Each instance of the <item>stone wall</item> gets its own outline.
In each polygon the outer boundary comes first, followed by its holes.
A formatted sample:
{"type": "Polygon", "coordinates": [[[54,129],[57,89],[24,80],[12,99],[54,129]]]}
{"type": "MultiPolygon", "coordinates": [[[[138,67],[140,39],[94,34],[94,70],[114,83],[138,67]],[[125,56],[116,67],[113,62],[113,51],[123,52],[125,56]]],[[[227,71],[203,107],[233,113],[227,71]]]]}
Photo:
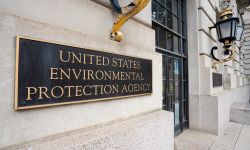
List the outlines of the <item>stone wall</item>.
{"type": "Polygon", "coordinates": [[[243,20],[244,18],[245,27],[244,25],[244,30],[241,42],[242,42],[242,50],[244,51],[243,55],[244,59],[244,70],[246,74],[247,79],[246,79],[245,83],[246,82],[250,83],[250,9],[249,7],[244,11],[243,20]]]}
{"type": "MultiPolygon", "coordinates": [[[[249,90],[248,80],[244,64],[245,60],[243,59],[244,51],[239,51],[240,42],[236,42],[233,46],[236,50],[236,60],[217,65],[217,69],[213,69],[212,65],[214,61],[210,55],[211,48],[217,45],[218,49],[217,56],[222,58],[222,48],[223,44],[219,43],[217,36],[216,29],[208,29],[211,27],[217,22],[217,10],[220,10],[219,0],[192,0],[187,3],[188,37],[188,52],[189,74],[189,110],[190,128],[205,131],[219,135],[223,133],[223,130],[229,120],[229,108],[233,102],[248,102],[250,93],[249,90]],[[219,87],[213,87],[213,82],[212,73],[217,73],[222,74],[223,80],[223,85],[219,87]]],[[[231,1],[233,10],[235,14],[233,15],[240,17],[237,10],[237,6],[235,1],[231,1]]]]}
{"type": "MultiPolygon", "coordinates": [[[[0,148],[18,144],[38,139],[45,137],[80,129],[107,122],[129,117],[138,114],[154,110],[159,110],[162,106],[162,55],[155,52],[155,46],[154,31],[150,26],[151,10],[149,5],[140,15],[135,16],[135,20],[128,21],[121,30],[124,35],[124,40],[120,43],[113,41],[109,39],[112,26],[116,16],[110,9],[110,7],[100,1],[80,0],[45,0],[41,1],[37,0],[0,0],[0,66],[1,70],[0,83],[0,129],[0,148]],[[86,103],[30,110],[18,111],[14,111],[14,90],[15,68],[15,38],[17,35],[68,44],[102,51],[143,58],[151,59],[153,64],[153,95],[127,98],[106,101],[86,103]]],[[[168,130],[166,137],[170,135],[173,141],[173,131],[168,130]]],[[[122,140],[126,144],[128,139],[124,137],[122,140]]],[[[173,123],[173,118],[170,117],[169,124],[173,123]]],[[[167,129],[172,127],[164,124],[167,129]]],[[[158,130],[152,127],[151,130],[158,130]]],[[[166,113],[164,113],[168,117],[166,113]]]]}
{"type": "Polygon", "coordinates": [[[217,36],[215,30],[210,30],[209,27],[213,25],[216,21],[216,14],[215,7],[218,7],[219,2],[216,0],[192,0],[187,3],[187,24],[188,46],[188,61],[189,69],[188,67],[189,73],[189,118],[190,128],[196,129],[200,130],[201,128],[200,120],[202,112],[201,107],[201,95],[209,95],[216,91],[221,90],[221,88],[215,90],[212,86],[212,72],[215,72],[215,70],[211,68],[212,64],[212,60],[210,56],[210,51],[213,46],[217,46],[217,36]]]}
{"type": "Polygon", "coordinates": [[[200,130],[215,134],[216,135],[223,135],[224,131],[225,128],[230,120],[230,108],[233,103],[248,103],[250,98],[250,93],[249,95],[250,87],[250,86],[246,85],[241,87],[235,88],[231,90],[225,90],[222,92],[212,95],[203,95],[201,96],[200,107],[202,114],[201,112],[200,123],[200,130]]]}
{"type": "Polygon", "coordinates": [[[165,111],[156,111],[145,114],[142,114],[138,116],[134,116],[124,120],[119,120],[92,127],[74,131],[49,137],[44,138],[30,142],[17,146],[9,147],[4,150],[25,150],[29,149],[36,150],[42,149],[51,150],[59,149],[84,150],[99,150],[103,149],[130,150],[134,150],[138,149],[145,150],[174,150],[174,144],[173,133],[174,128],[172,123],[173,117],[173,113],[165,111]]]}

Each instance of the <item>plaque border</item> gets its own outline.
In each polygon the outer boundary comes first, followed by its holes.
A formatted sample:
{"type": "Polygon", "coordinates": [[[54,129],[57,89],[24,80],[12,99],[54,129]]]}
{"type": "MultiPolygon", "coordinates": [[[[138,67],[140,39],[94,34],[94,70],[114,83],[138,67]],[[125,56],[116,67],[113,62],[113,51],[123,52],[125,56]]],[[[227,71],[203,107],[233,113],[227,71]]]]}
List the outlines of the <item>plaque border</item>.
{"type": "Polygon", "coordinates": [[[152,95],[153,93],[153,66],[152,59],[137,57],[121,54],[113,53],[99,50],[95,50],[91,48],[85,48],[78,46],[70,44],[65,44],[61,42],[50,41],[48,40],[44,40],[36,38],[27,37],[27,36],[16,35],[16,41],[15,66],[15,86],[14,93],[14,110],[23,110],[30,109],[47,107],[56,106],[66,105],[82,103],[96,102],[103,101],[114,100],[118,100],[122,98],[127,98],[132,97],[143,96],[152,95]],[[44,104],[32,106],[24,106],[22,107],[18,106],[18,84],[19,66],[19,39],[21,39],[21,38],[35,41],[44,42],[53,44],[57,44],[61,45],[70,46],[72,47],[84,49],[91,50],[113,54],[119,55],[126,56],[130,57],[143,59],[151,61],[152,67],[152,92],[148,93],[131,95],[124,96],[120,96],[104,98],[95,99],[87,100],[81,100],[70,102],[65,102],[48,104],[44,104]]]}

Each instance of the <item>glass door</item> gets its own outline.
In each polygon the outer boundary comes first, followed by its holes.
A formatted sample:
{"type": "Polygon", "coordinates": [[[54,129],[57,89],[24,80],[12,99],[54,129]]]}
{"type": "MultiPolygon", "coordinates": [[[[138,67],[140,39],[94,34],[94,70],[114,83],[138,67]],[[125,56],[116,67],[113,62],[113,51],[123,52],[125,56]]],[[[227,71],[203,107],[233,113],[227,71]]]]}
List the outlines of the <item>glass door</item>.
{"type": "Polygon", "coordinates": [[[174,111],[174,115],[175,131],[176,135],[180,133],[184,129],[188,127],[188,94],[187,61],[187,48],[186,43],[187,39],[186,34],[186,16],[185,12],[186,0],[152,0],[152,26],[155,31],[156,49],[157,52],[162,53],[163,59],[163,64],[162,68],[163,72],[163,110],[174,111]]]}
{"type": "Polygon", "coordinates": [[[182,59],[180,58],[168,55],[163,55],[163,65],[164,69],[163,70],[164,74],[163,81],[163,108],[164,110],[173,111],[174,113],[174,119],[175,133],[178,134],[184,129],[188,127],[187,114],[187,105],[186,98],[184,94],[186,89],[185,89],[184,85],[186,84],[184,78],[183,66],[182,59]]]}

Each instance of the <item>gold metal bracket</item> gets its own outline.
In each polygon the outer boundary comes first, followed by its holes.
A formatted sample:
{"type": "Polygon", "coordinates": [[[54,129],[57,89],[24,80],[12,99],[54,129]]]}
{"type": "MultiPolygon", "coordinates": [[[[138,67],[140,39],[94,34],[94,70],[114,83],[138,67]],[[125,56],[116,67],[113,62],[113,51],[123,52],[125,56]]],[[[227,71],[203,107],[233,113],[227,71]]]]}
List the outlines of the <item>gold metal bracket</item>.
{"type": "Polygon", "coordinates": [[[116,20],[113,25],[111,33],[111,39],[119,42],[122,41],[123,37],[123,35],[120,29],[125,23],[135,15],[145,8],[147,4],[148,4],[150,0],[135,0],[127,6],[121,8],[121,14],[119,14],[116,20]]]}
{"type": "Polygon", "coordinates": [[[232,10],[233,9],[227,8],[223,10],[219,16],[221,18],[223,19],[221,20],[226,20],[227,19],[231,16],[232,16],[233,13],[232,10]]]}
{"type": "Polygon", "coordinates": [[[217,65],[223,63],[233,60],[235,60],[235,57],[236,53],[234,49],[225,48],[224,53],[229,53],[229,57],[228,57],[224,59],[220,59],[216,58],[214,54],[214,50],[217,50],[217,47],[213,47],[211,51],[211,55],[212,57],[215,61],[212,66],[212,68],[217,69],[217,65]]]}

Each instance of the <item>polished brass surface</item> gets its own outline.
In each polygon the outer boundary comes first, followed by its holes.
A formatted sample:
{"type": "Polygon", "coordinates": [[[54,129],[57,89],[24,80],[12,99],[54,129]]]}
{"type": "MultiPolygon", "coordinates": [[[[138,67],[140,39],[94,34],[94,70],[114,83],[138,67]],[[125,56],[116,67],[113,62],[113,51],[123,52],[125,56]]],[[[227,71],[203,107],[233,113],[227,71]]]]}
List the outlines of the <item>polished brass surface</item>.
{"type": "Polygon", "coordinates": [[[19,63],[19,40],[20,36],[16,36],[16,56],[15,61],[16,59],[15,66],[15,90],[14,95],[15,93],[14,100],[15,98],[14,105],[14,109],[17,110],[18,110],[18,75],[19,65],[18,67],[19,63]]]}
{"type": "Polygon", "coordinates": [[[120,29],[125,23],[135,15],[145,8],[147,4],[148,4],[150,0],[135,0],[132,2],[134,5],[135,6],[123,7],[122,10],[122,14],[119,14],[112,28],[111,37],[111,39],[116,41],[118,42],[122,41],[123,37],[123,35],[120,29]]]}
{"type": "Polygon", "coordinates": [[[223,47],[226,48],[228,48],[233,45],[233,42],[228,40],[225,40],[224,45],[223,47]]]}
{"type": "Polygon", "coordinates": [[[223,20],[225,20],[232,16],[233,13],[232,10],[233,9],[227,8],[225,9],[220,13],[219,17],[223,20]]]}
{"type": "MultiPolygon", "coordinates": [[[[22,110],[38,108],[56,106],[67,105],[72,104],[85,103],[103,101],[115,100],[119,99],[126,98],[129,100],[130,97],[147,96],[152,95],[152,93],[146,93],[133,95],[121,96],[112,97],[104,98],[99,98],[90,100],[82,101],[63,102],[61,103],[48,104],[38,105],[32,106],[18,107],[18,84],[19,64],[19,39],[22,38],[38,41],[43,42],[51,43],[56,44],[60,44],[74,47],[79,48],[83,48],[82,46],[69,44],[70,43],[65,43],[56,41],[46,40],[24,36],[17,35],[16,38],[16,49],[15,68],[15,90],[14,95],[15,93],[14,100],[14,109],[17,110],[22,110]]],[[[145,58],[141,57],[136,57],[139,58],[150,60],[150,59],[145,58]]],[[[92,48],[89,48],[89,50],[92,50],[92,48]]],[[[114,54],[119,54],[117,53],[111,53],[114,54]]],[[[105,51],[103,50],[98,50],[101,51],[105,51]]],[[[128,55],[123,55],[126,56],[130,56],[128,55]]],[[[109,53],[111,52],[107,52],[105,53],[109,53]]],[[[150,85],[153,86],[153,85],[154,84],[150,85]]],[[[97,49],[96,51],[98,51],[97,49]]],[[[130,57],[132,57],[131,55],[130,57]]]]}
{"type": "Polygon", "coordinates": [[[219,59],[214,62],[212,66],[212,68],[217,69],[217,66],[216,65],[227,62],[233,60],[235,60],[235,55],[236,53],[234,49],[226,49],[223,51],[228,50],[230,51],[230,56],[227,58],[223,59],[219,59]]]}

